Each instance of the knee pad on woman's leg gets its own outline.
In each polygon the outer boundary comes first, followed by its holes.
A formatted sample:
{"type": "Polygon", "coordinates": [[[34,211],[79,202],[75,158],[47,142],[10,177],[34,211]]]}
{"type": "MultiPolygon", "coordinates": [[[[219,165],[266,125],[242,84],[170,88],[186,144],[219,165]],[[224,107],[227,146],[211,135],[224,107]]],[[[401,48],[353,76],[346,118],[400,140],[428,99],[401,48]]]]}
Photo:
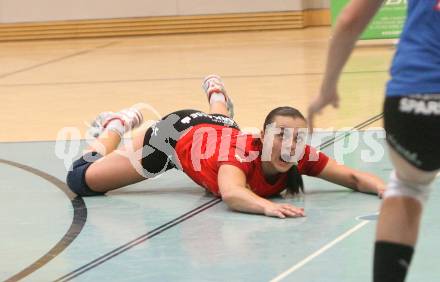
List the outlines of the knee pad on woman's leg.
{"type": "Polygon", "coordinates": [[[413,198],[419,201],[423,206],[427,201],[431,191],[431,184],[427,185],[412,183],[399,179],[394,170],[391,174],[387,189],[385,192],[384,198],[402,196],[413,198]]]}
{"type": "Polygon", "coordinates": [[[85,175],[88,168],[94,162],[89,160],[91,159],[96,160],[102,157],[101,155],[96,152],[91,152],[93,153],[88,153],[83,156],[79,159],[74,162],[69,172],[68,173],[66,181],[69,188],[75,193],[80,196],[91,196],[102,195],[105,193],[100,192],[96,192],[90,189],[87,184],[85,180],[85,175]]]}

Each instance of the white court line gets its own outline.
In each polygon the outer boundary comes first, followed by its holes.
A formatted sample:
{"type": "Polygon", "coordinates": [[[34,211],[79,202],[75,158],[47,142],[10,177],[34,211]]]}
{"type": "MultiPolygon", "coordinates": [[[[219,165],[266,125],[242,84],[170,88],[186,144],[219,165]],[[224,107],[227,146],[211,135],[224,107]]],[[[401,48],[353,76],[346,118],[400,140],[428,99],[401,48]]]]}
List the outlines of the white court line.
{"type": "Polygon", "coordinates": [[[368,223],[370,222],[368,221],[363,221],[340,236],[338,237],[334,240],[318,250],[314,253],[307,257],[276,277],[269,281],[272,282],[277,282],[282,280],[283,279],[287,276],[299,269],[309,262],[329,249],[333,246],[361,228],[368,223]]]}

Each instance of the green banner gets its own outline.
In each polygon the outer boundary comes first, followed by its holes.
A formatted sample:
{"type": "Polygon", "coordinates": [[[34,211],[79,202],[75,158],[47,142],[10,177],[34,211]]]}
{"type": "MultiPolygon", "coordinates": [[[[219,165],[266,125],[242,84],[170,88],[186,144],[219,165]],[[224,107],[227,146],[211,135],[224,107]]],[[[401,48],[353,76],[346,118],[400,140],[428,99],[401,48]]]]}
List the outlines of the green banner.
{"type": "MultiPolygon", "coordinates": [[[[407,4],[407,0],[386,0],[381,8],[362,35],[360,39],[388,39],[399,38],[401,32],[403,27],[406,16],[407,4]]],[[[340,13],[343,9],[351,0],[331,0],[331,4],[332,24],[334,25],[340,13]]]]}

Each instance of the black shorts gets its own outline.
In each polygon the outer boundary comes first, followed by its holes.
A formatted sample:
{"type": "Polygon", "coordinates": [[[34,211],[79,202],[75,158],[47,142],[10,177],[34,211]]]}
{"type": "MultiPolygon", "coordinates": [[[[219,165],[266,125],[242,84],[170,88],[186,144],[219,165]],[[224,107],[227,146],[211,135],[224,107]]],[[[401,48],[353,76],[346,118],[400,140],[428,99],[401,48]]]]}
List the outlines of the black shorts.
{"type": "Polygon", "coordinates": [[[384,125],[387,135],[387,141],[389,145],[411,164],[420,169],[426,171],[433,171],[440,168],[440,95],[433,94],[415,95],[394,97],[386,97],[384,105],[384,125]]]}
{"type": "Polygon", "coordinates": [[[144,170],[144,176],[150,178],[158,175],[170,169],[175,168],[179,169],[179,162],[176,158],[175,149],[178,139],[191,128],[196,125],[203,124],[212,124],[239,129],[238,125],[229,117],[219,114],[208,114],[195,110],[182,110],[171,113],[163,118],[153,125],[146,131],[143,144],[143,153],[141,163],[144,170]]]}

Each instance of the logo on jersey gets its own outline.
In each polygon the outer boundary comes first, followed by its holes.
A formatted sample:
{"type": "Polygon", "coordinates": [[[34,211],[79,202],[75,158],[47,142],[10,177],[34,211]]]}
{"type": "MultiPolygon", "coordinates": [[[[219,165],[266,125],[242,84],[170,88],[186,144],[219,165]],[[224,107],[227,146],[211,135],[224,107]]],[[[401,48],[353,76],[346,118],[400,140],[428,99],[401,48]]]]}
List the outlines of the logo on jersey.
{"type": "Polygon", "coordinates": [[[435,10],[440,11],[440,0],[437,0],[436,7],[435,5],[435,10]]]}
{"type": "Polygon", "coordinates": [[[157,136],[159,129],[154,123],[151,127],[152,131],[152,135],[157,136]]]}
{"type": "Polygon", "coordinates": [[[242,157],[237,154],[235,154],[235,156],[236,160],[237,160],[241,163],[246,162],[246,160],[242,158],[240,158],[242,157]]]}
{"type": "Polygon", "coordinates": [[[191,120],[191,117],[188,116],[186,117],[182,119],[181,118],[181,123],[185,124],[189,124],[191,120]]]}

